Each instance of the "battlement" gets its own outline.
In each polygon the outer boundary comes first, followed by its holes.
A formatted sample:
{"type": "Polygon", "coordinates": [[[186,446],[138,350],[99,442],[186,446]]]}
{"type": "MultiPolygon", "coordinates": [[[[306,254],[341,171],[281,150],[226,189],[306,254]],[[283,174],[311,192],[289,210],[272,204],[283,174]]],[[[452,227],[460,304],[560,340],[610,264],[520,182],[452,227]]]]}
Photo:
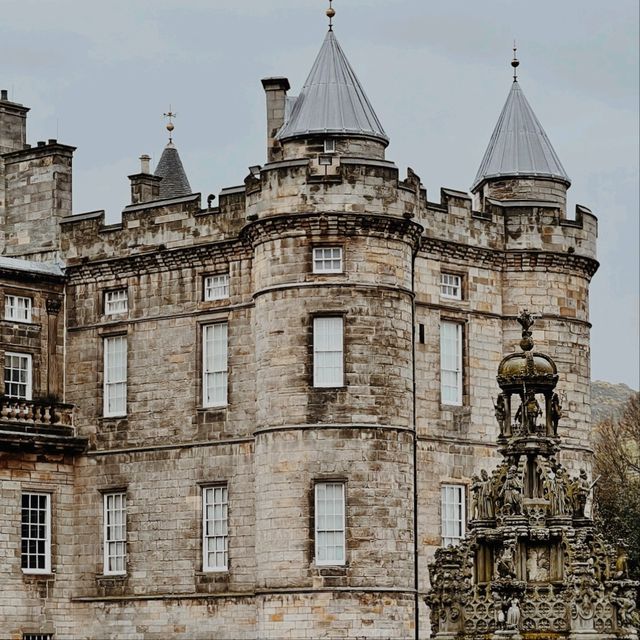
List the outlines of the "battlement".
{"type": "Polygon", "coordinates": [[[105,225],[103,211],[62,218],[62,252],[71,264],[81,256],[89,260],[131,255],[155,248],[173,248],[237,238],[245,225],[252,221],[286,214],[324,212],[393,216],[414,220],[424,227],[426,238],[493,251],[523,251],[555,252],[594,260],[598,220],[587,208],[577,205],[575,220],[567,220],[559,203],[543,201],[501,201],[486,199],[484,211],[474,210],[472,197],[466,192],[445,188],[440,189],[440,202],[430,202],[419,176],[409,168],[406,179],[400,180],[397,166],[390,161],[335,156],[330,165],[321,165],[318,157],[275,162],[252,168],[243,185],[224,189],[219,193],[219,206],[201,209],[201,194],[134,204],[124,207],[121,223],[105,225]]]}
{"type": "Polygon", "coordinates": [[[71,265],[81,260],[98,260],[114,257],[122,257],[164,248],[169,249],[236,238],[245,222],[244,213],[245,192],[242,186],[221,191],[219,199],[221,205],[207,209],[201,209],[201,193],[182,197],[130,205],[123,210],[121,222],[115,224],[105,225],[105,211],[98,211],[65,217],[61,222],[62,234],[62,250],[67,263],[71,265]]]}

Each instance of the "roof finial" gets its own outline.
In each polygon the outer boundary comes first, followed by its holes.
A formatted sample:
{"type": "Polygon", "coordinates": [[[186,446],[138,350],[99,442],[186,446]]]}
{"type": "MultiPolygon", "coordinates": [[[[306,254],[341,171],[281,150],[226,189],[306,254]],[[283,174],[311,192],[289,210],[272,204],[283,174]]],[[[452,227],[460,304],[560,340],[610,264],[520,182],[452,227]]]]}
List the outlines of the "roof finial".
{"type": "Polygon", "coordinates": [[[517,50],[516,42],[514,39],[513,48],[513,60],[511,61],[511,65],[514,69],[513,74],[513,81],[517,83],[517,67],[518,67],[520,63],[516,56],[517,50]]]}
{"type": "Polygon", "coordinates": [[[164,118],[168,118],[169,122],[167,123],[166,128],[169,132],[169,143],[172,143],[172,133],[175,127],[172,121],[177,115],[171,111],[172,108],[170,104],[169,112],[163,114],[164,118]]]}
{"type": "Polygon", "coordinates": [[[333,19],[336,13],[332,6],[332,4],[333,0],[329,0],[329,7],[326,11],[326,15],[328,16],[329,20],[329,31],[333,31],[333,19]]]}

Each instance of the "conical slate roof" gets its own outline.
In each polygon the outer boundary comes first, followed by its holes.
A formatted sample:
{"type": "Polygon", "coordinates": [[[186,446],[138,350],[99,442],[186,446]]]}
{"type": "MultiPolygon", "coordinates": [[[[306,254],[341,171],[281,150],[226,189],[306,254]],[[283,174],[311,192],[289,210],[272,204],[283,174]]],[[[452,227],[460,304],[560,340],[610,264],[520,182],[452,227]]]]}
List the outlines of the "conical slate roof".
{"type": "Polygon", "coordinates": [[[311,134],[326,134],[358,135],[377,138],[388,144],[389,140],[364,91],[336,38],[334,32],[329,30],[309,75],[298,97],[294,99],[285,122],[276,137],[280,140],[311,134]]]}
{"type": "Polygon", "coordinates": [[[167,199],[186,195],[190,195],[192,191],[177,149],[172,142],[169,142],[164,149],[155,171],[155,176],[162,178],[159,187],[159,199],[167,199]]]}
{"type": "Polygon", "coordinates": [[[534,176],[555,178],[570,185],[570,180],[541,125],[522,91],[518,82],[514,81],[511,89],[492,135],[472,188],[472,192],[483,181],[490,178],[503,177],[534,176]]]}

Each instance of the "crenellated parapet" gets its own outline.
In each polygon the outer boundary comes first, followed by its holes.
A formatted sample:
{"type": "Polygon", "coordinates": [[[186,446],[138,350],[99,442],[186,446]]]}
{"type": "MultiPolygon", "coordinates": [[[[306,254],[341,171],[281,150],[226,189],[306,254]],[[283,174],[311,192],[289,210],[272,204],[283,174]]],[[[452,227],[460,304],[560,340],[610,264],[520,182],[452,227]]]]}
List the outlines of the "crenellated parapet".
{"type": "Polygon", "coordinates": [[[61,222],[61,243],[67,264],[72,265],[79,261],[96,260],[129,256],[135,254],[168,248],[189,247],[195,244],[218,242],[236,239],[244,223],[244,209],[245,193],[244,186],[221,191],[219,207],[202,210],[200,204],[200,193],[162,201],[156,201],[128,206],[124,209],[121,222],[114,224],[105,224],[105,211],[99,211],[65,217],[61,222]]]}

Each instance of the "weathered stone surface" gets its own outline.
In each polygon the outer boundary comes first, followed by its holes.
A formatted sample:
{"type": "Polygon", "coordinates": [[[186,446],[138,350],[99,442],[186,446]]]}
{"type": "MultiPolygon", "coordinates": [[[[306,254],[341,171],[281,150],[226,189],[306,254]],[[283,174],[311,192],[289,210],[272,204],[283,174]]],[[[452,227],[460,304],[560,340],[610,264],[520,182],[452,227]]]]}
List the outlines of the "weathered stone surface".
{"type": "Polygon", "coordinates": [[[495,369],[516,338],[513,320],[524,306],[542,313],[533,333],[537,344],[554,357],[565,390],[562,464],[571,470],[590,466],[588,286],[595,269],[596,217],[581,208],[574,222],[566,219],[563,187],[532,179],[509,194],[492,192],[476,210],[469,195],[445,188],[433,203],[412,170],[403,180],[379,141],[339,136],[329,165],[322,164],[323,136],[275,144],[274,133],[283,117],[283,80],[278,80],[267,100],[271,162],[219,195],[218,206],[202,209],[199,193],[157,203],[152,188],[137,191],[118,224],[104,225],[104,211],[71,216],[71,148],[55,143],[24,150],[19,120],[0,119],[0,201],[5,255],[65,260],[64,283],[6,268],[0,272],[3,293],[24,292],[33,298],[34,322],[28,325],[0,321],[0,348],[32,353],[34,395],[58,394],[73,405],[74,443],[52,451],[53,428],[46,444],[33,433],[30,448],[5,447],[0,455],[0,557],[5,575],[0,607],[12,637],[27,632],[51,632],[62,638],[256,638],[398,638],[429,637],[428,612],[420,596],[429,588],[427,565],[442,537],[441,485],[470,486],[473,475],[496,462],[495,369]],[[346,565],[320,568],[314,564],[314,482],[325,478],[346,482],[346,565]],[[24,576],[20,569],[20,492],[32,488],[53,493],[52,575],[24,576]],[[229,571],[202,572],[202,485],[225,482],[229,492],[229,571]],[[313,317],[329,311],[344,317],[344,386],[330,389],[313,388],[313,317]],[[228,405],[221,407],[202,406],[202,327],[220,320],[228,323],[228,405]],[[116,488],[127,493],[127,574],[122,577],[103,576],[103,491],[116,488]],[[103,340],[113,335],[127,335],[127,415],[116,418],[103,417],[103,340]],[[463,325],[462,406],[443,405],[440,395],[440,325],[445,320],[463,325]],[[343,248],[342,273],[313,274],[312,251],[317,245],[343,248]],[[204,277],[229,273],[229,298],[204,301],[204,277]],[[111,316],[104,314],[105,291],[127,289],[128,312],[111,316]],[[441,296],[441,273],[460,275],[463,296],[457,301],[441,296]],[[57,316],[47,311],[48,300],[65,300],[57,316]]]}

